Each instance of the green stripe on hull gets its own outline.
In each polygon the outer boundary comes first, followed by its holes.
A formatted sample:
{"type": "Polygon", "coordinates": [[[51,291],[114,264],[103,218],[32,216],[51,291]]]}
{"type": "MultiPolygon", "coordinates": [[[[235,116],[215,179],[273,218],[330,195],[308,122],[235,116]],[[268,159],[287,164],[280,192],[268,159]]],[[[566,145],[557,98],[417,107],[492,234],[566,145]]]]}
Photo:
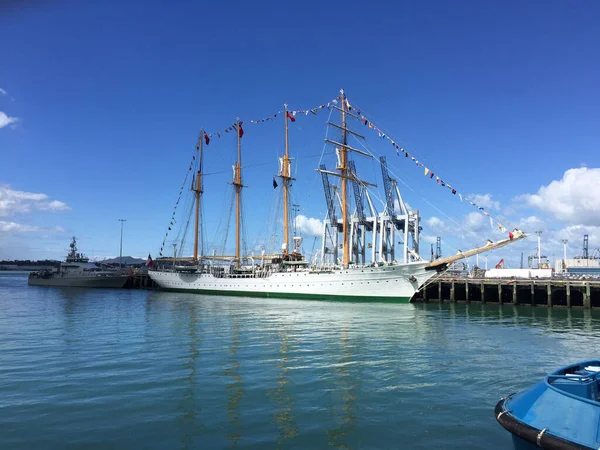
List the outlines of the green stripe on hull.
{"type": "Polygon", "coordinates": [[[204,290],[194,289],[164,288],[160,289],[166,291],[192,293],[197,294],[252,297],[271,298],[303,299],[336,301],[355,302],[376,302],[399,303],[410,303],[411,297],[357,297],[338,295],[287,293],[255,292],[245,291],[235,291],[213,290],[208,289],[204,290]]]}

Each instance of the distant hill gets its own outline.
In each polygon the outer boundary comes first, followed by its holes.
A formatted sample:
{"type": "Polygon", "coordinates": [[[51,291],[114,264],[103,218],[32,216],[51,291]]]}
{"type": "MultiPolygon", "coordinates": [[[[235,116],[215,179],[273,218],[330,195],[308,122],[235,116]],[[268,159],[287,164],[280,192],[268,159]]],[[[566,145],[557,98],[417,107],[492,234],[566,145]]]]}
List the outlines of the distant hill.
{"type": "Polygon", "coordinates": [[[135,258],[130,256],[123,256],[121,261],[120,257],[117,257],[100,261],[98,261],[103,263],[110,264],[118,264],[122,262],[122,264],[127,265],[135,265],[142,264],[146,263],[146,259],[139,258],[135,258]]]}

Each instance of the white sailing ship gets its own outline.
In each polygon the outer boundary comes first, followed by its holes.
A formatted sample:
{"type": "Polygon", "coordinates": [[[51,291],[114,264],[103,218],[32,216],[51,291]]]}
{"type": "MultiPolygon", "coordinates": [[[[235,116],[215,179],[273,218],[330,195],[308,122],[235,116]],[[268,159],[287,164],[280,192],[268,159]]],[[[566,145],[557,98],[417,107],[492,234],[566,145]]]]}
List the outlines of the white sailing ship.
{"type": "Polygon", "coordinates": [[[423,259],[419,254],[420,217],[418,211],[410,211],[403,200],[396,182],[388,173],[385,157],[380,158],[385,196],[385,207],[380,213],[375,209],[369,190],[376,185],[359,179],[353,157],[374,158],[372,154],[349,145],[348,138],[353,136],[361,140],[365,138],[348,127],[348,121],[361,119],[352,113],[343,90],[333,108],[341,115],[341,123],[327,123],[340,137],[324,140],[334,147],[337,157],[336,171],[330,171],[321,165],[317,170],[321,173],[329,217],[324,222],[320,252],[309,261],[301,254],[302,237],[294,236],[291,241],[289,223],[291,171],[288,131],[290,116],[286,107],[284,115],[285,135],[285,153],[281,159],[278,177],[282,180],[283,202],[283,240],[280,253],[260,256],[243,255],[241,251],[241,193],[242,189],[241,138],[239,119],[234,128],[237,132],[237,159],[233,173],[236,203],[235,255],[223,256],[198,254],[199,207],[204,190],[202,169],[203,147],[202,131],[198,146],[200,165],[192,190],[195,194],[196,209],[194,255],[182,266],[183,257],[162,258],[148,274],[162,289],[197,293],[268,297],[343,300],[408,302],[423,284],[456,260],[506,245],[526,235],[514,231],[511,238],[434,262],[423,259]],[[329,177],[336,179],[339,186],[333,187],[329,177]],[[355,198],[351,204],[350,190],[355,198]]]}
{"type": "Polygon", "coordinates": [[[70,246],[70,250],[65,260],[56,272],[47,270],[30,273],[28,280],[28,285],[39,286],[72,287],[117,288],[123,288],[129,279],[130,275],[119,270],[105,268],[96,263],[90,262],[88,258],[78,251],[75,237],[73,237],[70,246]]]}

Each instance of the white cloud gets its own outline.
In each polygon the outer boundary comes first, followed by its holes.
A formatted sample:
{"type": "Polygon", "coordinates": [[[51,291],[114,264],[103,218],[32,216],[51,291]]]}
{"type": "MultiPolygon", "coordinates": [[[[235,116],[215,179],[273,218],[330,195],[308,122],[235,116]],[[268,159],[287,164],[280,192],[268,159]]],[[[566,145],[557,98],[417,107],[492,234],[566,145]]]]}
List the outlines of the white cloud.
{"type": "Polygon", "coordinates": [[[530,217],[521,218],[517,225],[517,228],[529,234],[533,234],[536,231],[546,231],[547,229],[546,223],[541,218],[534,216],[528,216],[530,217]]]}
{"type": "Polygon", "coordinates": [[[61,227],[43,227],[37,226],[4,221],[0,221],[0,232],[12,232],[16,233],[37,232],[64,232],[65,230],[61,227]]]}
{"type": "Polygon", "coordinates": [[[585,225],[595,225],[600,223],[600,185],[600,168],[592,168],[583,167],[566,170],[561,180],[555,180],[546,186],[541,186],[536,194],[527,194],[519,196],[515,199],[549,214],[554,218],[565,223],[585,225]]]}
{"type": "Polygon", "coordinates": [[[296,226],[299,235],[308,236],[321,236],[323,231],[323,223],[321,220],[314,218],[309,218],[303,215],[298,215],[296,218],[296,226]]]}
{"type": "Polygon", "coordinates": [[[498,211],[500,208],[500,202],[493,200],[491,194],[471,194],[467,197],[477,205],[483,207],[487,210],[493,209],[498,211]]]}
{"type": "Polygon", "coordinates": [[[72,209],[65,203],[57,200],[53,200],[55,201],[47,202],[42,202],[38,204],[38,209],[46,211],[50,211],[54,212],[59,211],[64,211],[72,209]]]}
{"type": "Polygon", "coordinates": [[[48,201],[48,195],[41,193],[36,193],[14,190],[7,186],[0,186],[0,217],[5,217],[20,213],[26,213],[30,212],[34,209],[53,212],[59,211],[70,210],[70,208],[66,203],[56,200],[48,201]]]}
{"type": "Polygon", "coordinates": [[[8,116],[7,114],[2,111],[0,111],[0,129],[12,124],[14,124],[19,121],[19,118],[15,117],[8,116]]]}
{"type": "Polygon", "coordinates": [[[4,89],[0,88],[0,95],[4,96],[8,94],[7,93],[4,89]]]}
{"type": "Polygon", "coordinates": [[[465,226],[469,229],[473,231],[478,232],[482,231],[487,228],[488,229],[490,228],[489,221],[487,217],[480,213],[476,212],[471,212],[465,216],[465,226]]]}
{"type": "Polygon", "coordinates": [[[0,191],[0,217],[5,217],[17,213],[26,213],[31,211],[31,205],[29,204],[20,202],[15,200],[7,199],[3,199],[0,191]]]}
{"type": "MultiPolygon", "coordinates": [[[[558,230],[554,230],[542,233],[541,238],[541,245],[545,252],[562,256],[563,250],[563,239],[568,240],[568,257],[583,254],[583,238],[587,233],[589,241],[589,255],[591,256],[600,246],[600,226],[570,225],[558,230]]],[[[534,240],[538,237],[533,235],[534,240]]]]}
{"type": "Polygon", "coordinates": [[[441,219],[435,216],[432,216],[424,221],[428,232],[436,234],[440,234],[447,233],[455,231],[450,227],[441,219]]]}
{"type": "MultiPolygon", "coordinates": [[[[421,245],[426,244],[435,244],[437,241],[437,236],[422,234],[420,234],[420,241],[421,245]]],[[[424,256],[423,252],[421,250],[421,256],[424,256]]]]}

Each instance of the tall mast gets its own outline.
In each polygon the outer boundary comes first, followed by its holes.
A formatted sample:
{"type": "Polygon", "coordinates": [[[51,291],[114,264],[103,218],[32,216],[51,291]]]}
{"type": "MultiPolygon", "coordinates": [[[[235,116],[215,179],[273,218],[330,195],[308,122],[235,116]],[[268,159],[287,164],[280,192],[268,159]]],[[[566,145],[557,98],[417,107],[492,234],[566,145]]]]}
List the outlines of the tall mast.
{"type": "Polygon", "coordinates": [[[285,253],[289,253],[289,214],[288,210],[289,206],[289,186],[290,176],[289,147],[288,124],[288,113],[287,104],[285,104],[285,112],[284,116],[285,126],[285,154],[282,161],[282,167],[280,175],[283,181],[283,234],[285,249],[285,253]]]}
{"type": "Polygon", "coordinates": [[[342,212],[343,227],[342,231],[343,237],[343,267],[347,268],[349,264],[348,222],[348,217],[347,212],[348,208],[347,201],[347,179],[348,175],[347,160],[347,139],[346,116],[346,106],[344,90],[342,88],[340,91],[342,121],[342,145],[340,148],[340,166],[338,169],[341,175],[341,190],[342,212]]]}
{"type": "Polygon", "coordinates": [[[240,125],[240,121],[238,117],[236,129],[237,133],[237,162],[235,172],[235,178],[233,183],[235,187],[236,195],[236,251],[235,255],[236,259],[236,267],[240,268],[240,244],[241,222],[241,191],[242,187],[241,170],[241,148],[240,125]]]}
{"type": "Polygon", "coordinates": [[[197,172],[196,182],[196,186],[191,188],[195,194],[195,204],[196,208],[195,213],[195,223],[194,246],[194,253],[193,260],[198,261],[199,228],[200,199],[203,192],[202,187],[202,173],[203,165],[202,167],[203,159],[203,143],[204,133],[201,128],[199,139],[199,145],[196,147],[199,153],[199,168],[197,172]]]}

